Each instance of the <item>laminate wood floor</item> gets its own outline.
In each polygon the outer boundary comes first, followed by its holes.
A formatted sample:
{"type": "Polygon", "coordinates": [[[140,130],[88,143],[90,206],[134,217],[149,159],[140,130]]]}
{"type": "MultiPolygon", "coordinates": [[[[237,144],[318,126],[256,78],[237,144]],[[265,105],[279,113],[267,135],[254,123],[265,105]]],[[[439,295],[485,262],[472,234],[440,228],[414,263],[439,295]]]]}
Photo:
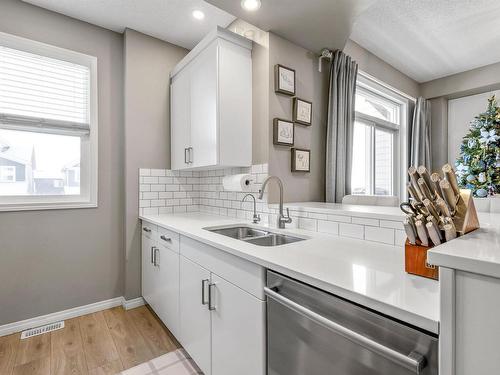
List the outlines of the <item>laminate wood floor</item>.
{"type": "Polygon", "coordinates": [[[72,319],[66,320],[64,329],[22,340],[19,333],[7,336],[0,337],[0,375],[103,375],[114,374],[177,349],[180,345],[169,331],[147,306],[142,306],[131,310],[125,311],[122,306],[72,319]]]}

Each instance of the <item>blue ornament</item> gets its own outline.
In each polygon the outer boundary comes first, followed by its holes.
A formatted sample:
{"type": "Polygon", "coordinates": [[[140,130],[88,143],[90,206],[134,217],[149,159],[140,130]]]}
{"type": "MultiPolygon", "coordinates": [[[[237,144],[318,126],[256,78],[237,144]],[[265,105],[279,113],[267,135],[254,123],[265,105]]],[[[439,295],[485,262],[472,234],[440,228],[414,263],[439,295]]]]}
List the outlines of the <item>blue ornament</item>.
{"type": "Polygon", "coordinates": [[[478,163],[478,167],[481,169],[485,169],[486,165],[486,163],[482,160],[481,159],[478,163]]]}
{"type": "Polygon", "coordinates": [[[469,183],[465,185],[466,189],[472,189],[470,190],[474,189],[474,185],[469,183]]]}
{"type": "Polygon", "coordinates": [[[477,190],[476,191],[476,195],[481,198],[482,198],[486,197],[488,193],[486,189],[481,188],[477,190]]]}
{"type": "Polygon", "coordinates": [[[466,179],[468,182],[472,182],[474,181],[476,177],[473,175],[468,175],[466,178],[466,179]]]}

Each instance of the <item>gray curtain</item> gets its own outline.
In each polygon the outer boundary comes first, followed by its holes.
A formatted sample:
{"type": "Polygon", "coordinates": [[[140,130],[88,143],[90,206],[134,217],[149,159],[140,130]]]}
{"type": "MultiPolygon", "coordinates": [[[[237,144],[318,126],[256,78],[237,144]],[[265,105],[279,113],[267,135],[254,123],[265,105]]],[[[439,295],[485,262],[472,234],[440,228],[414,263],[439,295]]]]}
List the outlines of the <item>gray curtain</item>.
{"type": "Polygon", "coordinates": [[[417,166],[424,165],[431,172],[431,105],[430,101],[423,98],[424,97],[419,97],[416,102],[413,115],[413,119],[409,133],[409,166],[417,166]]]}
{"type": "Polygon", "coordinates": [[[351,176],[353,132],[355,113],[355,100],[356,80],[358,68],[357,63],[341,51],[336,51],[333,56],[330,72],[327,123],[326,156],[326,202],[341,202],[345,195],[350,194],[351,188],[351,176]]]}

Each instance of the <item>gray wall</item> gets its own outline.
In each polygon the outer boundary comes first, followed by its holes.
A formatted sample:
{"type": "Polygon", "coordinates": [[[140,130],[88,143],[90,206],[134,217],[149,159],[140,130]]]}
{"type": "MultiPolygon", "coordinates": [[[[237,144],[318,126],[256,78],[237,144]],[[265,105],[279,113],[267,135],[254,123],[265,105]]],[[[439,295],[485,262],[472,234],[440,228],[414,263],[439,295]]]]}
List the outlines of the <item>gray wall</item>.
{"type": "Polygon", "coordinates": [[[417,98],[420,93],[420,88],[419,83],[404,74],[351,40],[348,40],[343,50],[347,54],[349,55],[358,63],[359,69],[412,97],[417,98]]]}
{"type": "Polygon", "coordinates": [[[122,64],[123,52],[121,35],[15,0],[1,0],[0,5],[0,31],[13,34],[91,55],[98,57],[99,129],[99,185],[98,208],[23,212],[0,212],[0,325],[32,317],[120,296],[123,294],[123,242],[124,235],[123,186],[123,116],[122,85],[123,69],[122,64]]]}
{"type": "Polygon", "coordinates": [[[138,216],[138,169],[142,167],[155,168],[170,168],[169,84],[169,74],[173,67],[187,54],[187,50],[132,30],[126,29],[124,36],[124,45],[125,151],[125,209],[126,213],[125,234],[125,297],[129,299],[141,296],[141,263],[140,244],[141,234],[138,216]]]}
{"type": "Polygon", "coordinates": [[[434,98],[443,96],[449,98],[454,98],[492,91],[500,89],[500,62],[464,72],[459,73],[427,82],[421,84],[421,95],[426,98],[434,98]]]}
{"type": "MultiPolygon", "coordinates": [[[[269,129],[269,173],[281,178],[285,186],[285,202],[314,201],[324,201],[325,179],[325,149],[327,88],[328,73],[326,68],[321,74],[318,70],[318,63],[317,56],[311,52],[288,41],[270,32],[269,37],[269,129]],[[272,122],[275,117],[292,120],[292,97],[274,93],[274,66],[278,63],[296,70],[296,96],[313,103],[313,110],[312,127],[295,125],[295,147],[311,150],[311,173],[291,172],[291,154],[290,147],[272,145],[273,138],[272,134],[273,130],[272,122]]],[[[270,192],[269,198],[270,202],[276,202],[278,198],[277,191],[273,186],[270,192]]]]}

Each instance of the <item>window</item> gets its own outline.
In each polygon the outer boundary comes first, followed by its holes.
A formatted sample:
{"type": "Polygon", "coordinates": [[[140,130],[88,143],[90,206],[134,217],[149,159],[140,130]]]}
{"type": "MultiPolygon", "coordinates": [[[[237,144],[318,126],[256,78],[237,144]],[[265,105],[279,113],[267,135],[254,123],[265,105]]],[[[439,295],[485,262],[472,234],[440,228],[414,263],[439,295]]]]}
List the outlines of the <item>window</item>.
{"type": "Polygon", "coordinates": [[[360,74],[357,84],[355,102],[355,119],[353,137],[353,152],[351,182],[352,194],[377,195],[392,195],[404,197],[404,190],[403,183],[399,176],[405,175],[400,169],[406,165],[405,149],[404,145],[407,114],[407,99],[400,94],[364,74],[360,74]]]}
{"type": "Polygon", "coordinates": [[[16,182],[16,167],[14,166],[0,166],[0,183],[9,183],[16,182]]]}
{"type": "Polygon", "coordinates": [[[78,207],[95,207],[97,203],[97,113],[96,58],[78,53],[0,33],[0,210],[44,209],[78,207]]]}

